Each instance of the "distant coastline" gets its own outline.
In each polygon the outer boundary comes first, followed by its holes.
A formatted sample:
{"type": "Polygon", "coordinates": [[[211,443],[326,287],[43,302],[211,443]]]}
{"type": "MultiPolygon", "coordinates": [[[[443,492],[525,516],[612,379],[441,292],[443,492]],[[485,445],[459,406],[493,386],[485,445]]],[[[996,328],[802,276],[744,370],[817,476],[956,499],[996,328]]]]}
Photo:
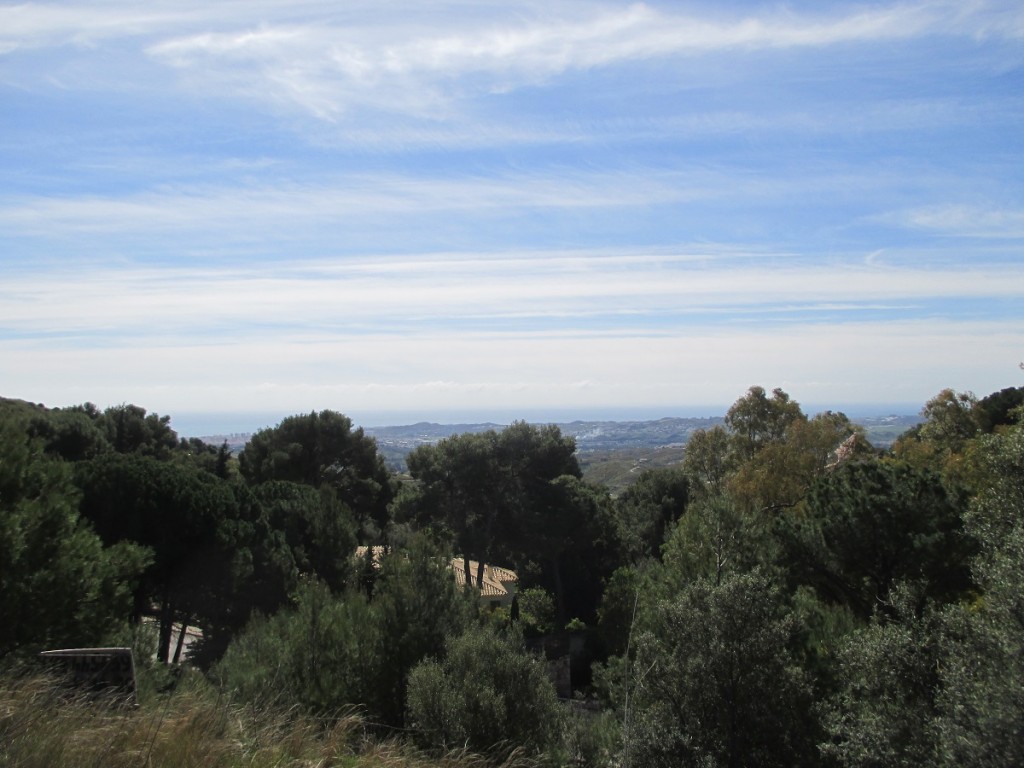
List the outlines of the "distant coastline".
{"type": "MultiPolygon", "coordinates": [[[[576,422],[644,422],[670,418],[722,418],[728,409],[729,404],[699,406],[560,408],[555,407],[543,409],[435,410],[346,411],[342,408],[335,408],[350,417],[355,425],[368,430],[389,427],[410,426],[422,423],[445,425],[470,425],[491,424],[502,427],[520,419],[535,424],[570,424],[576,422]]],[[[288,416],[309,411],[297,409],[289,412],[187,412],[171,414],[171,424],[180,437],[240,436],[252,434],[266,427],[272,427],[288,416]]],[[[855,421],[888,417],[915,418],[923,404],[917,403],[876,403],[836,405],[820,405],[801,402],[802,410],[810,416],[826,410],[841,411],[855,421]]]]}

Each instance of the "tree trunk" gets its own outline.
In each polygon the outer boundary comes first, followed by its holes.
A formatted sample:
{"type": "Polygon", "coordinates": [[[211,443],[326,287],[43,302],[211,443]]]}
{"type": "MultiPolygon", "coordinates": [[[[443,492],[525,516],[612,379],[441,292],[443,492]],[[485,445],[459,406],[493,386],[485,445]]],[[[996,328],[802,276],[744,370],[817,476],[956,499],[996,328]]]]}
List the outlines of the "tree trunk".
{"type": "Polygon", "coordinates": [[[170,656],[170,648],[173,623],[173,607],[169,597],[165,594],[161,607],[159,619],[159,639],[157,653],[157,659],[163,663],[167,664],[170,656]]]}
{"type": "Polygon", "coordinates": [[[556,597],[556,606],[558,619],[560,627],[564,627],[567,622],[565,611],[564,589],[561,576],[559,558],[556,556],[551,559],[552,575],[556,597]]]}
{"type": "Polygon", "coordinates": [[[181,623],[180,630],[176,645],[173,661],[175,665],[179,664],[184,644],[184,641],[191,617],[186,617],[181,623]]]}

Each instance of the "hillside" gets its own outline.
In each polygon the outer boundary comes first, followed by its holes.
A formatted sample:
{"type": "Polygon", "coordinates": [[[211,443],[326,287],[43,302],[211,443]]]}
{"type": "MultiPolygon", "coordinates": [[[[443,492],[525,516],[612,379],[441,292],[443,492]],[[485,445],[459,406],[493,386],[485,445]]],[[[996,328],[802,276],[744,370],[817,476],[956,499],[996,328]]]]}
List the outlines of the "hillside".
{"type": "MultiPolygon", "coordinates": [[[[608,486],[613,492],[627,486],[643,469],[670,466],[682,460],[685,445],[694,432],[723,424],[723,417],[703,417],[699,418],[667,418],[643,421],[622,421],[582,420],[557,424],[562,433],[575,439],[581,466],[587,479],[608,486]]],[[[492,423],[440,424],[429,421],[408,425],[364,428],[365,433],[375,438],[388,467],[397,472],[405,472],[405,457],[418,446],[433,444],[452,435],[503,429],[504,425],[492,423]]],[[[881,416],[857,418],[852,420],[864,428],[870,443],[881,449],[888,448],[898,436],[919,422],[921,417],[906,415],[881,416]]],[[[242,449],[250,436],[246,434],[204,436],[203,441],[218,445],[226,441],[234,452],[242,449]]]]}

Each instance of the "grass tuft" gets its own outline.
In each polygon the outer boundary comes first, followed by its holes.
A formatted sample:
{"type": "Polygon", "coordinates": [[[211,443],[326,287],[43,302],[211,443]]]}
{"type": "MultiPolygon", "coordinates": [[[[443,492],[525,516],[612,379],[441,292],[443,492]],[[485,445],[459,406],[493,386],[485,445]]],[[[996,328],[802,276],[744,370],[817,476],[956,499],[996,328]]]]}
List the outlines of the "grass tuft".
{"type": "Polygon", "coordinates": [[[284,710],[231,704],[199,678],[182,683],[174,693],[146,697],[138,708],[117,707],[113,702],[68,692],[59,680],[43,676],[10,674],[0,677],[0,768],[48,768],[71,765],[87,768],[311,768],[536,768],[538,763],[515,751],[499,765],[468,750],[456,750],[441,756],[425,755],[400,738],[381,739],[371,736],[361,716],[354,709],[329,718],[315,718],[296,709],[284,710]]]}

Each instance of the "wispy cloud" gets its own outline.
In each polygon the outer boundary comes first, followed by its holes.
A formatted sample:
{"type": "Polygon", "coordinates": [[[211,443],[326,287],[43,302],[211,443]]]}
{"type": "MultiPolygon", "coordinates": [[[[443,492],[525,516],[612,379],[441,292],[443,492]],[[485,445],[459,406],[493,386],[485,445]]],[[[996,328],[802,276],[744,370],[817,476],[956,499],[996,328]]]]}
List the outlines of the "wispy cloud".
{"type": "Polygon", "coordinates": [[[56,402],[133,400],[164,413],[179,408],[470,406],[476,404],[729,402],[752,382],[791,387],[798,400],[923,400],[945,385],[980,390],[1015,384],[1024,328],[1020,139],[1024,132],[1024,97],[1019,93],[1024,7],[1012,0],[802,3],[615,3],[590,0],[448,2],[285,0],[98,0],[0,4],[0,252],[0,393],[56,402]]]}
{"type": "Polygon", "coordinates": [[[889,220],[909,227],[936,232],[950,236],[989,239],[1013,239],[1024,240],[1024,210],[995,207],[988,208],[972,205],[948,204],[915,209],[890,216],[889,220]]]}
{"type": "Polygon", "coordinates": [[[766,266],[704,253],[595,255],[584,252],[561,253],[380,257],[329,264],[316,262],[249,269],[204,268],[92,269],[65,277],[16,274],[0,289],[4,333],[66,336],[184,337],[203,332],[234,338],[292,333],[294,329],[349,334],[392,332],[416,336],[442,329],[466,331],[488,321],[539,318],[552,328],[584,332],[598,325],[616,333],[626,330],[629,316],[644,317],[644,324],[632,334],[660,336],[691,327],[734,325],[737,321],[769,323],[782,313],[814,324],[816,313],[898,311],[900,301],[912,307],[925,302],[1012,298],[1024,294],[1024,269],[956,269],[872,267],[857,264],[766,266]]]}
{"type": "Polygon", "coordinates": [[[213,229],[234,221],[246,226],[273,227],[284,221],[341,218],[409,213],[420,215],[438,211],[490,211],[507,212],[522,209],[600,208],[672,203],[721,194],[720,184],[711,186],[712,174],[698,169],[690,172],[647,169],[643,171],[564,170],[560,171],[427,178],[384,173],[349,175],[329,183],[281,183],[271,186],[248,185],[243,187],[204,186],[168,187],[123,196],[29,197],[0,199],[0,221],[10,230],[40,234],[59,230],[67,232],[155,231],[188,228],[213,229]]]}
{"type": "Polygon", "coordinates": [[[857,43],[875,44],[929,37],[1019,39],[1024,33],[1024,12],[1010,4],[923,2],[870,6],[841,4],[809,14],[768,6],[745,10],[716,8],[712,13],[687,12],[666,4],[614,4],[591,2],[556,4],[484,4],[467,13],[465,6],[444,3],[390,7],[383,17],[377,4],[309,2],[148,3],[144,9],[132,2],[110,1],[81,6],[53,3],[30,3],[0,8],[0,53],[28,49],[67,46],[87,48],[127,41],[144,47],[149,56],[186,74],[190,88],[231,93],[294,107],[323,119],[337,119],[356,107],[439,117],[464,96],[515,89],[560,75],[631,62],[731,51],[814,49],[857,43]]]}
{"type": "Polygon", "coordinates": [[[1001,324],[934,321],[803,326],[781,336],[774,328],[734,330],[712,329],[639,339],[632,335],[539,333],[531,335],[443,333],[414,336],[279,336],[240,343],[127,343],[114,348],[85,350],[0,341],[0,353],[23,364],[5,376],[7,391],[58,406],[89,399],[102,404],[134,401],[166,413],[199,409],[228,412],[241,409],[293,413],[312,408],[385,409],[402,405],[427,411],[482,409],[536,409],[538,402],[551,407],[597,408],[630,402],[664,407],[667,416],[681,404],[708,404],[718,414],[750,384],[760,382],[782,386],[801,402],[860,403],[867,397],[878,402],[920,402],[922,392],[934,394],[936,381],[967,390],[976,381],[968,371],[1003,367],[1010,376],[1016,367],[1005,351],[1021,347],[1024,335],[1001,324]],[[964,350],[961,370],[951,371],[946,358],[949,347],[964,350]],[[870,393],[864,390],[863,370],[875,371],[870,393]]]}
{"type": "Polygon", "coordinates": [[[978,4],[948,3],[917,3],[812,15],[772,12],[751,16],[697,17],[641,4],[620,7],[589,4],[570,6],[571,12],[506,16],[500,24],[492,20],[467,24],[453,32],[444,27],[390,25],[385,28],[324,25],[262,25],[256,28],[174,37],[149,46],[152,57],[200,77],[191,85],[212,84],[252,97],[271,98],[300,107],[318,117],[333,120],[356,106],[442,117],[448,105],[464,94],[515,89],[571,71],[583,71],[626,62],[728,51],[825,47],[843,44],[888,42],[928,36],[1017,36],[1024,25],[1024,12],[1003,11],[999,24],[978,4]]]}

